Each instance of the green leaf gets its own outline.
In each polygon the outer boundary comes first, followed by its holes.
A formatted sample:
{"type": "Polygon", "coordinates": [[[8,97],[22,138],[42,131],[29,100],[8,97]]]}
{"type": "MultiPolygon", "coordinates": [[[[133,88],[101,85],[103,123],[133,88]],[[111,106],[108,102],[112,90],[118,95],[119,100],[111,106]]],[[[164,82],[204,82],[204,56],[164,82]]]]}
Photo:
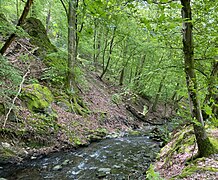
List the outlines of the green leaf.
{"type": "Polygon", "coordinates": [[[212,115],[212,108],[210,106],[206,105],[204,108],[204,112],[205,111],[207,115],[212,115]]]}

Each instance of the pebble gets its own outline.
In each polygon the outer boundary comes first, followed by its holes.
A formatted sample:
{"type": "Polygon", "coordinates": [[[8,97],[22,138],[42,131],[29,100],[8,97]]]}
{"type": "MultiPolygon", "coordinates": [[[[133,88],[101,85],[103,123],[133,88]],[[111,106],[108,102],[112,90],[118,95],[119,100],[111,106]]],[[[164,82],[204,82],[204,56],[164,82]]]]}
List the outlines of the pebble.
{"type": "Polygon", "coordinates": [[[70,161],[68,159],[66,160],[62,163],[62,165],[66,165],[69,164],[70,161]]]}
{"type": "Polygon", "coordinates": [[[30,159],[33,160],[37,159],[37,157],[33,156],[32,155],[30,159]]]}
{"type": "Polygon", "coordinates": [[[12,146],[10,144],[6,142],[3,142],[1,143],[4,148],[10,148],[12,146]]]}
{"type": "Polygon", "coordinates": [[[52,168],[54,169],[52,170],[57,171],[62,169],[62,166],[61,165],[57,165],[52,168]]]}

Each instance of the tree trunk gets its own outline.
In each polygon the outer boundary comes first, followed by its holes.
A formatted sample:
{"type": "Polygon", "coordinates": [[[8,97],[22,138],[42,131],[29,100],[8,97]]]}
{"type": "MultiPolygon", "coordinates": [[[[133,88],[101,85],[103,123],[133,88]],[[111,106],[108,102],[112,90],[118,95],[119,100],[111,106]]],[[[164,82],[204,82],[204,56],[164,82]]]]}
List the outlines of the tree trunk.
{"type": "Polygon", "coordinates": [[[122,86],[123,85],[124,77],[125,67],[123,67],[120,74],[119,85],[122,86]]]}
{"type": "Polygon", "coordinates": [[[109,54],[106,66],[104,68],[104,64],[103,67],[103,71],[100,77],[101,80],[105,74],[106,73],[109,66],[110,61],[111,59],[113,47],[114,37],[115,39],[116,26],[113,31],[113,33],[111,41],[110,40],[109,54]]]}
{"type": "MultiPolygon", "coordinates": [[[[48,35],[49,30],[49,26],[51,18],[51,10],[49,6],[49,8],[48,13],[46,19],[46,34],[48,35]]],[[[50,4],[48,5],[50,6],[50,4]]]]}
{"type": "Polygon", "coordinates": [[[19,20],[19,0],[16,0],[16,5],[17,17],[18,22],[19,20]]]}
{"type": "Polygon", "coordinates": [[[191,10],[191,0],[181,0],[182,8],[183,28],[183,45],[184,59],[186,78],[187,87],[189,96],[190,108],[191,114],[193,119],[195,119],[198,121],[193,123],[195,135],[197,141],[198,149],[198,156],[200,157],[204,157],[214,153],[214,148],[212,144],[210,142],[208,137],[207,136],[204,126],[204,124],[199,103],[197,95],[197,86],[196,75],[194,69],[194,51],[193,42],[192,27],[193,29],[191,10]]]}
{"type": "MultiPolygon", "coordinates": [[[[33,0],[27,0],[26,4],[25,5],[24,9],[21,16],[18,21],[17,26],[17,27],[22,25],[29,12],[30,8],[33,3],[33,0]]],[[[0,53],[1,55],[5,55],[4,54],[13,41],[15,39],[16,35],[15,33],[11,34],[10,36],[7,40],[2,48],[1,47],[0,53]]]]}
{"type": "Polygon", "coordinates": [[[161,93],[163,86],[164,81],[166,77],[166,75],[164,75],[161,81],[160,82],[160,83],[157,94],[156,95],[154,102],[152,106],[152,111],[154,111],[155,112],[157,108],[157,106],[161,93]]]}
{"type": "Polygon", "coordinates": [[[66,87],[71,93],[75,93],[77,89],[75,76],[75,72],[74,72],[76,64],[77,58],[77,54],[76,43],[77,45],[76,38],[76,9],[75,9],[77,2],[73,0],[69,0],[69,4],[68,19],[68,67],[67,82],[66,87]]]}
{"type": "Polygon", "coordinates": [[[146,56],[147,55],[143,54],[140,61],[137,63],[135,74],[134,80],[135,86],[138,90],[139,87],[139,83],[141,78],[141,74],[142,74],[145,62],[146,56]]]}
{"type": "Polygon", "coordinates": [[[93,61],[95,69],[96,71],[97,69],[97,58],[96,60],[97,54],[97,41],[96,43],[97,39],[97,21],[98,20],[94,19],[94,27],[93,42],[93,53],[94,51],[93,56],[93,61]]]}

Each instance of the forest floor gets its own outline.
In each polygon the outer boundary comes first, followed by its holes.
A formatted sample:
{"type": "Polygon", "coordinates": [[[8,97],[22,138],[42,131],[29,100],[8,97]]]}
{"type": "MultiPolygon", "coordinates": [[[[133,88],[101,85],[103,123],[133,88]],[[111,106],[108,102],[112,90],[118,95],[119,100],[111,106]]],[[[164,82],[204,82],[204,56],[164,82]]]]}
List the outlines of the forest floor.
{"type": "MultiPolygon", "coordinates": [[[[172,137],[168,144],[163,147],[154,165],[155,170],[159,173],[159,175],[165,179],[170,179],[197,180],[214,180],[218,179],[218,154],[213,154],[208,157],[193,159],[194,155],[196,155],[198,150],[195,138],[194,133],[193,127],[189,125],[190,126],[184,126],[179,129],[172,134],[172,137]]],[[[214,128],[209,127],[207,130],[210,140],[217,149],[218,146],[218,129],[214,127],[214,128]]]]}

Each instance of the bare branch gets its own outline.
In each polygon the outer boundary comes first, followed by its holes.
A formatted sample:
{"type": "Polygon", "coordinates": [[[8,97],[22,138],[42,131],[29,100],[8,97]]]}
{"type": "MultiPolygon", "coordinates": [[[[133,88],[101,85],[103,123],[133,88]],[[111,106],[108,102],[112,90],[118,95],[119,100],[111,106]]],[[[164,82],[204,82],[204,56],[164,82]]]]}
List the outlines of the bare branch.
{"type": "Polygon", "coordinates": [[[63,5],[64,8],[67,16],[68,18],[68,12],[66,6],[63,1],[64,0],[60,0],[62,5],[63,5]]]}
{"type": "Polygon", "coordinates": [[[15,102],[19,95],[22,89],[22,87],[27,76],[30,72],[30,63],[28,67],[27,69],[28,69],[26,73],[25,73],[19,86],[19,89],[17,93],[12,102],[12,104],[7,114],[6,115],[2,129],[3,128],[4,129],[6,125],[9,115],[11,112],[13,108],[13,106],[15,103],[15,102]]]}

